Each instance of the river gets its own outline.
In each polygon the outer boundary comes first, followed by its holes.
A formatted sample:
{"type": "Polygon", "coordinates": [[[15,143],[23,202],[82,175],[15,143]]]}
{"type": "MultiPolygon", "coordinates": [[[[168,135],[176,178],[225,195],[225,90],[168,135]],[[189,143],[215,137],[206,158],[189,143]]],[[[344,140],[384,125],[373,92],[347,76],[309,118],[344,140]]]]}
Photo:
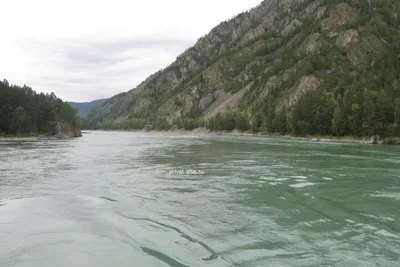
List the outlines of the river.
{"type": "Polygon", "coordinates": [[[319,143],[262,137],[243,137],[153,133],[89,132],[82,138],[67,140],[0,140],[0,266],[171,266],[175,267],[198,266],[400,266],[400,149],[395,147],[332,143],[319,143]]]}

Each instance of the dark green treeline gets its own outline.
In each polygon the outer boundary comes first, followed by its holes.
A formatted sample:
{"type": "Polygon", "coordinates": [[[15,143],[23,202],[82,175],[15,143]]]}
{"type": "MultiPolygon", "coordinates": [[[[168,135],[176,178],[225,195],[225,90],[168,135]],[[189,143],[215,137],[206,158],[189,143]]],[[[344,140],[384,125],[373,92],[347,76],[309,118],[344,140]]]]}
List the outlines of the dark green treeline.
{"type": "Polygon", "coordinates": [[[50,94],[37,93],[27,86],[26,85],[22,87],[14,85],[10,85],[7,80],[0,81],[0,133],[11,135],[33,133],[48,133],[52,128],[56,122],[61,122],[70,124],[75,127],[79,127],[79,121],[76,115],[77,111],[68,104],[55,96],[54,93],[50,94]]]}

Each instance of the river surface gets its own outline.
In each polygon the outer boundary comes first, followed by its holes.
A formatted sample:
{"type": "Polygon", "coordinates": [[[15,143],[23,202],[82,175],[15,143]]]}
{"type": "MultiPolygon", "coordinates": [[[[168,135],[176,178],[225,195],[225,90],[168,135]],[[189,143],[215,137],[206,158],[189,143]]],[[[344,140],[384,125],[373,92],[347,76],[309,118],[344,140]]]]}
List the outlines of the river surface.
{"type": "Polygon", "coordinates": [[[91,132],[78,139],[68,140],[0,140],[0,266],[130,266],[171,266],[176,267],[201,266],[400,266],[400,147],[393,147],[331,143],[315,143],[274,138],[166,134],[158,133],[91,132]]]}

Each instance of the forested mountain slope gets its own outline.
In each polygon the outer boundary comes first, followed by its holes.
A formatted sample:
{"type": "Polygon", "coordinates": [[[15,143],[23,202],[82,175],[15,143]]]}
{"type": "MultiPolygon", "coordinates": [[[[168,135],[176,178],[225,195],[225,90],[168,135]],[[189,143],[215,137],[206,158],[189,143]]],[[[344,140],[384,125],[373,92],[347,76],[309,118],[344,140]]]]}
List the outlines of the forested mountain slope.
{"type": "Polygon", "coordinates": [[[197,43],[182,54],[168,67],[152,75],[136,88],[115,96],[91,112],[85,127],[112,129],[148,128],[153,129],[164,129],[174,127],[190,129],[201,126],[214,130],[230,130],[234,129],[294,134],[298,135],[317,134],[325,135],[388,136],[398,135],[398,127],[400,120],[400,14],[400,0],[265,0],[257,7],[217,26],[207,35],[199,39],[197,43]]]}
{"type": "Polygon", "coordinates": [[[68,102],[72,107],[78,110],[78,116],[82,118],[86,117],[92,109],[98,105],[101,105],[107,101],[107,99],[97,99],[99,100],[94,100],[90,102],[68,102]]]}
{"type": "Polygon", "coordinates": [[[76,137],[81,136],[79,121],[76,115],[77,110],[73,109],[69,104],[56,97],[53,93],[49,94],[37,93],[27,86],[22,87],[14,85],[10,85],[7,80],[0,81],[0,134],[14,135],[25,134],[41,134],[54,136],[62,138],[76,137]]]}

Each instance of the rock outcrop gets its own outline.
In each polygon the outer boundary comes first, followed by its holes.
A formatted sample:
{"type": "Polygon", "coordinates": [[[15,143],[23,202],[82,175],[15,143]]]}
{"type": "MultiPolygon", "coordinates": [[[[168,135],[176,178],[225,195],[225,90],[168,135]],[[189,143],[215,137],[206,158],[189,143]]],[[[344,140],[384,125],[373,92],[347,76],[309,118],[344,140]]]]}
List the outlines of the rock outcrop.
{"type": "Polygon", "coordinates": [[[82,134],[80,129],[70,124],[58,122],[56,122],[51,128],[49,135],[58,139],[65,139],[77,137],[82,137],[82,134]]]}

